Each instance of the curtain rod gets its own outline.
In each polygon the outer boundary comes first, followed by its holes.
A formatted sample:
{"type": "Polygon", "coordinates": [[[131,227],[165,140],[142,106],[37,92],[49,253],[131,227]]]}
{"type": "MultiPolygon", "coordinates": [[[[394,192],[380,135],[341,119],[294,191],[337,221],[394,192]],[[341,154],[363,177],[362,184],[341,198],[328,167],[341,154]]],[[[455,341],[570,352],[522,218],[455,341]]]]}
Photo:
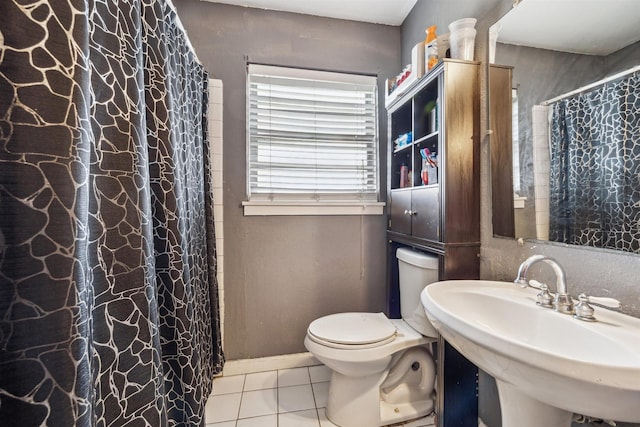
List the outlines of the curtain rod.
{"type": "Polygon", "coordinates": [[[541,105],[547,106],[561,100],[591,89],[617,79],[633,73],[640,70],[640,64],[631,68],[608,77],[564,94],[546,101],[541,102],[541,105]]]}
{"type": "Polygon", "coordinates": [[[198,57],[196,52],[192,45],[187,32],[183,25],[179,16],[176,8],[171,0],[165,0],[170,9],[175,13],[176,23],[178,27],[184,34],[186,43],[194,56],[194,57],[198,64],[204,66],[202,62],[198,57]]]}

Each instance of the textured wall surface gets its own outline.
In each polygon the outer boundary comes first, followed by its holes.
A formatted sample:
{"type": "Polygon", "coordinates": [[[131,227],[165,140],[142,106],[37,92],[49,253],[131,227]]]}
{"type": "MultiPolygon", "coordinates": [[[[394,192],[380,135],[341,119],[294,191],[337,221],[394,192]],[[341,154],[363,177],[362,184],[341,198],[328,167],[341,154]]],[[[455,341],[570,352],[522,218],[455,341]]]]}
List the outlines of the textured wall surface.
{"type": "MultiPolygon", "coordinates": [[[[395,27],[269,11],[191,0],[175,0],[175,5],[197,53],[211,76],[224,81],[224,152],[225,318],[225,352],[229,360],[305,352],[303,341],[309,322],[322,315],[343,311],[381,311],[385,308],[386,266],[385,216],[368,216],[244,217],[241,205],[246,196],[245,161],[245,86],[247,62],[379,75],[380,91],[385,79],[400,71],[400,28],[395,27]]],[[[380,105],[380,165],[386,165],[386,114],[384,105],[380,105]]],[[[386,169],[383,168],[381,188],[386,188],[386,169]]]]}

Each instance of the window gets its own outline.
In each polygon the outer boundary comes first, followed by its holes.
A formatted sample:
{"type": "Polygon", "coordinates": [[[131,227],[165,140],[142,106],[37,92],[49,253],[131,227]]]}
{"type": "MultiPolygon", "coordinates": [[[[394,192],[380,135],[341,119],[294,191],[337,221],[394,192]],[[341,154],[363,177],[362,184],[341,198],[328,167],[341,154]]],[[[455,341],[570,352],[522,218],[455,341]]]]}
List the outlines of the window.
{"type": "Polygon", "coordinates": [[[377,87],[376,77],[250,64],[248,69],[247,90],[247,182],[248,202],[244,203],[245,215],[266,214],[345,214],[382,213],[383,204],[377,203],[379,190],[378,153],[377,87]]]}

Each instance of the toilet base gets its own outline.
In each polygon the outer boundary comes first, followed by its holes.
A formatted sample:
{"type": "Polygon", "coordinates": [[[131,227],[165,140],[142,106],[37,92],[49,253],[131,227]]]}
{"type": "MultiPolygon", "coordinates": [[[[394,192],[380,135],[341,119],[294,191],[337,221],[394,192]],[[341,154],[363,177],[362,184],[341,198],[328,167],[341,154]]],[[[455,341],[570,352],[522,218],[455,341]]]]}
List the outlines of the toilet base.
{"type": "MultiPolygon", "coordinates": [[[[405,383],[400,384],[399,393],[384,394],[388,401],[381,396],[381,387],[391,386],[388,379],[393,383],[397,383],[404,378],[403,374],[396,375],[397,379],[391,379],[395,375],[388,372],[383,372],[357,377],[344,375],[333,370],[332,374],[326,411],[328,419],[340,427],[384,426],[423,417],[434,411],[434,402],[432,398],[432,391],[427,392],[426,387],[420,392],[409,393],[405,383]],[[430,398],[421,399],[416,397],[421,396],[430,398]]],[[[403,359],[420,361],[425,373],[424,377],[428,386],[432,390],[435,367],[429,353],[422,348],[414,348],[404,353],[404,357],[396,359],[397,365],[402,372],[409,368],[404,366],[403,359]]],[[[419,386],[415,383],[412,387],[419,386]]]]}
{"type": "Polygon", "coordinates": [[[385,402],[381,402],[380,413],[380,422],[377,426],[382,426],[410,420],[423,417],[433,412],[434,408],[434,401],[430,399],[421,401],[408,403],[396,404],[392,405],[385,402]]]}
{"type": "Polygon", "coordinates": [[[384,426],[423,417],[434,411],[434,400],[432,399],[402,403],[390,403],[380,400],[380,392],[379,388],[384,376],[363,377],[355,378],[345,376],[333,371],[329,393],[329,397],[326,410],[327,418],[333,423],[341,427],[384,426]],[[367,391],[361,393],[354,397],[352,387],[367,391]]]}

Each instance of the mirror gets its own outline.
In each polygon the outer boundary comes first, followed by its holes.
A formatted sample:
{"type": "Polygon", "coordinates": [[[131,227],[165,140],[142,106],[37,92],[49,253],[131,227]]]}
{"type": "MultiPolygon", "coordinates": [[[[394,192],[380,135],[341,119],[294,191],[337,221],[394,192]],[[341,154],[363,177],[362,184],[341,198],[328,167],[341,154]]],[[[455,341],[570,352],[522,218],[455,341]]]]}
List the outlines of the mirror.
{"type": "MultiPolygon", "coordinates": [[[[617,139],[623,128],[632,130],[617,153],[606,151],[613,141],[583,135],[577,152],[560,153],[556,147],[576,146],[574,134],[567,143],[556,130],[574,130],[576,119],[558,121],[561,114],[586,103],[601,109],[595,112],[580,111],[578,115],[600,114],[614,104],[623,105],[631,99],[636,112],[640,109],[640,88],[636,83],[630,85],[632,92],[615,99],[588,98],[579,102],[570,93],[577,92],[582,96],[597,92],[610,91],[609,86],[631,77],[635,83],[640,78],[640,70],[620,78],[620,74],[640,66],[640,0],[521,0],[489,30],[490,102],[494,236],[542,240],[640,253],[640,119],[624,123],[604,117],[602,130],[612,128],[617,139]],[[511,85],[495,79],[505,68],[510,72],[511,85]],[[611,192],[621,192],[612,205],[611,192]],[[619,187],[619,181],[627,181],[628,187],[619,187]],[[598,172],[609,169],[609,175],[603,176],[598,172]],[[612,235],[623,241],[611,243],[612,235]],[[610,84],[601,82],[616,75],[610,84]],[[572,169],[573,175],[563,175],[567,169],[572,169]],[[583,165],[575,159],[586,158],[583,165]],[[604,206],[595,206],[604,198],[604,206]],[[575,100],[568,107],[565,100],[575,100]],[[612,157],[625,161],[614,163],[612,157]]],[[[592,116],[586,116],[590,124],[592,116]]]]}

